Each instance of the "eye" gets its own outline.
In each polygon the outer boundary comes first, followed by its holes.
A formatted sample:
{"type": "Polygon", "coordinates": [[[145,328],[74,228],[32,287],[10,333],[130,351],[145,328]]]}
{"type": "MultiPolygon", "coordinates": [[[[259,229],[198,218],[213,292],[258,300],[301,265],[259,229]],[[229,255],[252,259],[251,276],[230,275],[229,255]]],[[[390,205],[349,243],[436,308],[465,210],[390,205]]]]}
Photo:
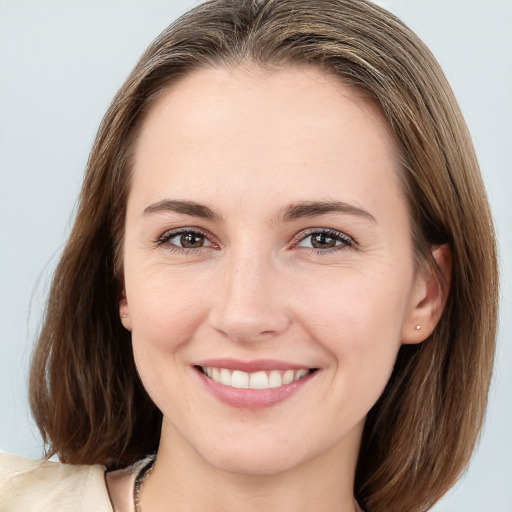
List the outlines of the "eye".
{"type": "Polygon", "coordinates": [[[348,246],[348,247],[352,247],[355,243],[353,239],[347,235],[336,230],[324,229],[320,229],[301,234],[299,242],[295,245],[298,247],[310,248],[318,250],[326,250],[340,248],[348,246]]]}
{"type": "Polygon", "coordinates": [[[168,245],[173,246],[177,249],[181,249],[190,250],[199,249],[203,247],[210,247],[214,245],[207,237],[207,235],[200,230],[185,228],[186,229],[175,230],[164,233],[157,241],[157,245],[168,245]]]}

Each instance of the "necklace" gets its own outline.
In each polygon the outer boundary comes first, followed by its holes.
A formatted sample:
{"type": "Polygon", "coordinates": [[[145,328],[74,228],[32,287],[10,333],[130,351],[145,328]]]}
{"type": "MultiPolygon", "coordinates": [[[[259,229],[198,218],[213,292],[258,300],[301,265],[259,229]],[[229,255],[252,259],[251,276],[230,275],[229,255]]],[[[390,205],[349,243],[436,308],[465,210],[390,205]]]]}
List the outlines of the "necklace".
{"type": "MultiPolygon", "coordinates": [[[[153,455],[140,462],[142,466],[137,475],[134,483],[133,498],[134,504],[134,508],[135,512],[141,512],[140,501],[140,491],[144,482],[146,478],[150,473],[154,466],[155,460],[155,456],[153,455]]],[[[356,499],[355,504],[357,512],[363,512],[363,510],[360,506],[356,499]]]]}
{"type": "Polygon", "coordinates": [[[153,455],[141,461],[142,466],[137,475],[134,483],[133,496],[134,506],[135,512],[141,512],[140,503],[140,496],[139,498],[141,488],[144,481],[153,468],[155,460],[155,456],[153,455]]]}

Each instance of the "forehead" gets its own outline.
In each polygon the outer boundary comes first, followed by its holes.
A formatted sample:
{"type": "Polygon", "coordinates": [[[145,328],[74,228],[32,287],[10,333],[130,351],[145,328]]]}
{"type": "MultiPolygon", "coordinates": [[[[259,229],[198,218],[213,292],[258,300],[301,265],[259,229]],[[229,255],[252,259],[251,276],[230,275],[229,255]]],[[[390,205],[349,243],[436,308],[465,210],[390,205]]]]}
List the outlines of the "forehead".
{"type": "Polygon", "coordinates": [[[246,63],[235,67],[205,67],[193,71],[171,85],[152,106],[144,121],[142,131],[150,131],[148,126],[164,121],[170,128],[171,117],[175,119],[174,126],[179,125],[180,135],[185,135],[187,129],[207,131],[215,124],[228,128],[226,121],[231,125],[237,122],[248,123],[255,127],[273,127],[291,132],[290,118],[283,114],[292,114],[294,124],[301,123],[294,132],[297,136],[301,128],[303,136],[311,135],[331,123],[333,128],[346,124],[347,120],[354,120],[354,116],[364,116],[377,136],[390,145],[391,152],[398,150],[393,133],[378,103],[359,86],[346,84],[340,77],[325,72],[314,66],[307,66],[264,69],[256,65],[246,63]]]}
{"type": "Polygon", "coordinates": [[[331,76],[314,67],[289,68],[270,70],[248,65],[234,68],[224,67],[200,69],[188,75],[165,92],[151,108],[142,126],[135,148],[132,188],[144,181],[144,189],[154,196],[167,187],[181,195],[211,193],[217,187],[230,187],[244,200],[251,191],[255,194],[266,192],[268,198],[285,189],[290,193],[328,195],[334,183],[344,184],[350,192],[349,180],[353,181],[357,173],[362,180],[356,195],[362,199],[371,186],[399,186],[399,152],[387,121],[377,106],[354,87],[349,87],[337,77],[331,76]]]}

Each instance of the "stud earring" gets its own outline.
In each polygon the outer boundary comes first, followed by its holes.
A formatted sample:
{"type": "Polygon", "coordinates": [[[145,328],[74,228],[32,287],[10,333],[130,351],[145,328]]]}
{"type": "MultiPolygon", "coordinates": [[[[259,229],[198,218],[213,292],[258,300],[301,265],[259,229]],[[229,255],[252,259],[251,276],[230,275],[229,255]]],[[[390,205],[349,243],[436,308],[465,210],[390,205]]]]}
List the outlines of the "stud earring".
{"type": "Polygon", "coordinates": [[[127,318],[128,315],[126,314],[122,314],[121,317],[123,319],[127,318]]]}
{"type": "Polygon", "coordinates": [[[420,329],[421,331],[421,326],[422,325],[418,324],[415,326],[415,329],[419,331],[420,329]]]}

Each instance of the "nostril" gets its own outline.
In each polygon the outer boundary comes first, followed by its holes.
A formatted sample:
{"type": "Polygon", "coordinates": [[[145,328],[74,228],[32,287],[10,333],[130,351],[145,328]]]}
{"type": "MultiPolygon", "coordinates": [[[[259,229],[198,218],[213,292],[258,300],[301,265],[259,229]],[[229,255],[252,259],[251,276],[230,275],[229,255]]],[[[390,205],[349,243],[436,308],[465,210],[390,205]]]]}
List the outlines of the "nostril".
{"type": "Polygon", "coordinates": [[[268,301],[262,299],[260,304],[245,305],[239,301],[226,302],[211,310],[208,319],[209,325],[225,338],[235,341],[244,342],[252,342],[269,340],[284,333],[290,324],[289,316],[283,307],[277,305],[273,305],[268,301]]]}

